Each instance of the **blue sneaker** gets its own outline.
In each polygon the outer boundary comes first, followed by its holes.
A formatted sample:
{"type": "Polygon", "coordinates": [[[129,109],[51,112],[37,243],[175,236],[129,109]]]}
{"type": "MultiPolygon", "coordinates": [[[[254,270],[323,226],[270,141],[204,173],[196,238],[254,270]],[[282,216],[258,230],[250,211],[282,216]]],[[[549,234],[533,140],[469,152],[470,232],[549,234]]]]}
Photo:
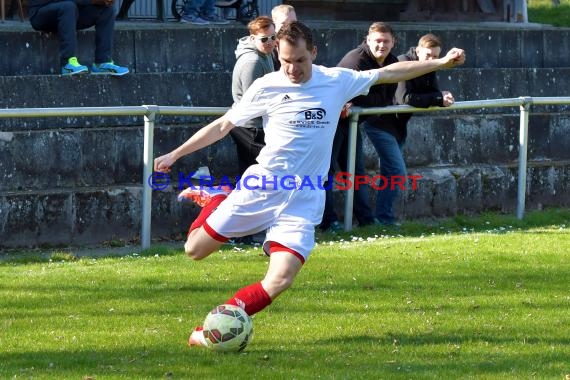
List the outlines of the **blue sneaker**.
{"type": "Polygon", "coordinates": [[[87,66],[81,65],[78,61],[76,57],[72,57],[68,59],[68,63],[64,66],[62,67],[61,72],[62,75],[74,75],[88,72],[88,70],[87,66]]]}
{"type": "Polygon", "coordinates": [[[93,65],[91,70],[92,74],[99,74],[117,76],[122,76],[129,73],[129,68],[116,65],[112,62],[106,62],[108,63],[94,64],[93,65]]]}
{"type": "Polygon", "coordinates": [[[210,22],[198,16],[192,15],[185,15],[185,14],[181,16],[180,21],[182,23],[190,23],[196,25],[206,25],[210,24],[210,22]]]}

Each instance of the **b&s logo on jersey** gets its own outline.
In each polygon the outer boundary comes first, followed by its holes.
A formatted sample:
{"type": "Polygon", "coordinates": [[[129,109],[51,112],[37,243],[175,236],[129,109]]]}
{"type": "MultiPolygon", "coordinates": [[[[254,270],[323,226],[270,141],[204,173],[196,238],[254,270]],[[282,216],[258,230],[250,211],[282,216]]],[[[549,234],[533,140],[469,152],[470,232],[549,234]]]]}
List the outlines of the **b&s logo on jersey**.
{"type": "Polygon", "coordinates": [[[289,121],[290,124],[300,128],[323,128],[329,125],[330,121],[325,120],[326,114],[326,110],[322,108],[308,108],[310,109],[303,110],[295,114],[294,119],[289,121]]]}

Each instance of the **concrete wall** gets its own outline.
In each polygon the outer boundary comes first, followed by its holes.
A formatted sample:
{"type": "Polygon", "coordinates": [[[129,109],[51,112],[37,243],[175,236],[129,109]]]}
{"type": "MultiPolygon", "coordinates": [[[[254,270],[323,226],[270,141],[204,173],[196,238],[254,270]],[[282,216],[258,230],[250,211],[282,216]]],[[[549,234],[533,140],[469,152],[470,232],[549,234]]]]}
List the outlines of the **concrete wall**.
{"type": "MultiPolygon", "coordinates": [[[[142,119],[137,117],[77,118],[51,118],[0,119],[0,248],[45,245],[86,244],[118,239],[136,240],[139,234],[142,187],[142,119]]],[[[87,75],[74,78],[52,75],[58,67],[56,39],[19,25],[17,30],[0,29],[0,108],[140,105],[231,106],[230,86],[236,38],[245,32],[238,24],[222,28],[183,27],[178,24],[128,24],[123,27],[118,23],[115,61],[131,66],[133,73],[121,79],[87,75]]],[[[423,175],[419,190],[405,193],[398,206],[401,217],[411,218],[493,210],[513,211],[515,206],[518,147],[518,109],[495,109],[418,114],[411,119],[406,155],[410,173],[423,175]]],[[[568,62],[568,31],[549,28],[514,29],[479,27],[475,30],[460,26],[448,32],[443,26],[402,25],[397,25],[399,44],[395,52],[402,52],[428,29],[440,34],[448,44],[467,48],[468,59],[464,68],[439,73],[441,89],[451,89],[459,101],[523,96],[568,96],[570,81],[568,62]]],[[[532,107],[529,134],[528,207],[570,206],[570,115],[566,106],[532,107]]],[[[176,203],[177,177],[173,174],[171,187],[153,193],[153,237],[180,238],[197,213],[197,208],[176,203]]],[[[319,64],[333,65],[350,49],[360,42],[369,23],[358,23],[349,27],[314,23],[319,49],[319,64]]],[[[202,166],[208,166],[215,177],[236,175],[235,148],[230,138],[180,161],[173,169],[174,173],[188,173],[202,166]]],[[[197,117],[161,117],[155,135],[155,155],[165,153],[192,135],[205,120],[197,117]]],[[[81,61],[88,64],[93,47],[93,31],[79,32],[81,61]]],[[[377,157],[367,141],[367,168],[372,173],[378,173],[377,157]]]]}

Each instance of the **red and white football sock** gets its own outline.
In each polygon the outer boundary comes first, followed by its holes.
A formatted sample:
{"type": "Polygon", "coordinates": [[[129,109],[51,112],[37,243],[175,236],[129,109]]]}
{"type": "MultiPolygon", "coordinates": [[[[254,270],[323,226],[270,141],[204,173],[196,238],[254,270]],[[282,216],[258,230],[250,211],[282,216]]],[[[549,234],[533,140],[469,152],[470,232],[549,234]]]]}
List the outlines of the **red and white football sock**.
{"type": "Polygon", "coordinates": [[[271,304],[272,300],[265,290],[260,282],[252,284],[238,290],[233,297],[226,301],[225,304],[231,304],[242,308],[250,316],[262,310],[271,304]]]}

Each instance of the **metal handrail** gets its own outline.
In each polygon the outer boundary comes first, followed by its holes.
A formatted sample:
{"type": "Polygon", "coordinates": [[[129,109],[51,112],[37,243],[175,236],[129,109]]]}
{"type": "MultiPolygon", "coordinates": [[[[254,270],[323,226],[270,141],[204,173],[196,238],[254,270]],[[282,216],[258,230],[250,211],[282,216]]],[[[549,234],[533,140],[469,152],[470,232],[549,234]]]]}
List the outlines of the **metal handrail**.
{"type": "MultiPolygon", "coordinates": [[[[150,248],[152,190],[147,182],[153,171],[153,159],[154,129],[157,115],[219,116],[223,114],[230,108],[226,107],[189,107],[146,105],[141,106],[115,107],[78,107],[56,108],[26,108],[0,109],[0,118],[33,117],[90,116],[144,116],[143,177],[142,217],[141,230],[141,245],[143,249],[150,248]]],[[[529,114],[531,105],[565,105],[570,104],[570,97],[520,97],[515,98],[469,101],[458,102],[449,107],[416,108],[404,105],[397,106],[366,108],[352,107],[349,114],[350,122],[348,157],[348,173],[354,176],[355,164],[356,134],[359,116],[377,114],[426,112],[519,106],[520,110],[518,176],[517,206],[516,217],[522,219],[524,215],[526,188],[526,178],[529,114]]],[[[344,228],[348,231],[352,228],[352,209],[354,197],[354,190],[351,186],[347,191],[345,202],[344,228]]]]}

